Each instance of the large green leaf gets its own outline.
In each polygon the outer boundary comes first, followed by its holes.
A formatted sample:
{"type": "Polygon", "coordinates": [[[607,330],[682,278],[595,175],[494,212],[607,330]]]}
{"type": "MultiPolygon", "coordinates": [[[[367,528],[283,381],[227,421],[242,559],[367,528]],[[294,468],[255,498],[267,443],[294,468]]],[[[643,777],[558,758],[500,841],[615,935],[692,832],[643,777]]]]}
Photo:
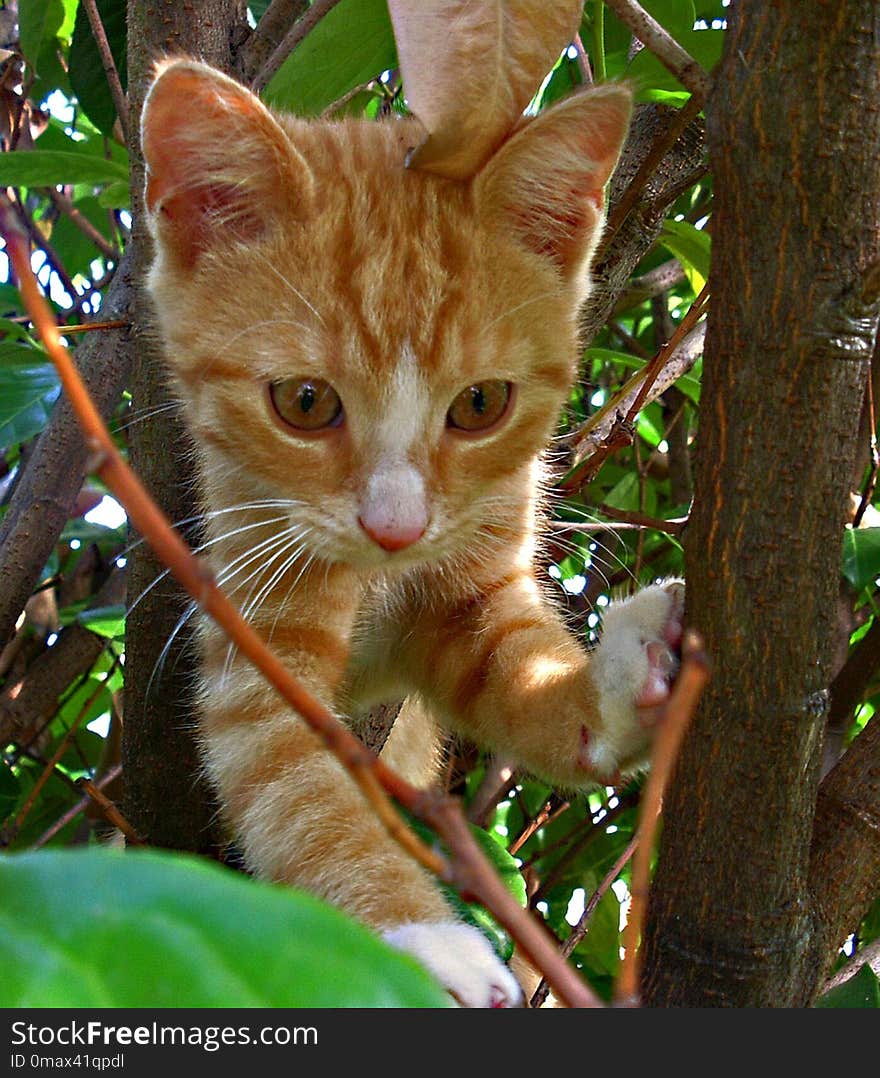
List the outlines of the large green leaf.
{"type": "Polygon", "coordinates": [[[857,592],[871,584],[880,574],[880,528],[867,528],[851,529],[844,530],[842,573],[857,592]]]}
{"type": "MultiPolygon", "coordinates": [[[[82,108],[91,121],[106,135],[111,136],[117,113],[85,7],[81,5],[78,10],[70,50],[70,82],[82,108]]],[[[127,51],[126,0],[97,0],[97,6],[123,90],[126,88],[127,51]]]]}
{"type": "Polygon", "coordinates": [[[300,44],[266,87],[264,97],[268,103],[303,116],[316,115],[355,87],[369,81],[396,64],[396,47],[386,0],[341,0],[317,25],[300,44]]]}
{"type": "Polygon", "coordinates": [[[0,985],[0,1006],[11,1007],[445,1007],[452,1001],[411,958],[390,948],[338,910],[293,889],[263,884],[198,858],[147,851],[125,853],[96,849],[87,851],[43,851],[0,858],[0,931],[4,940],[4,970],[0,985]]]}
{"type": "Polygon", "coordinates": [[[89,153],[71,151],[37,150],[28,151],[12,151],[0,155],[0,186],[48,186],[83,183],[96,185],[113,181],[127,180],[128,172],[126,167],[118,162],[97,157],[89,153]]]}
{"type": "Polygon", "coordinates": [[[22,53],[35,67],[39,69],[39,60],[46,46],[53,45],[65,19],[65,5],[62,0],[28,0],[19,8],[19,36],[22,53]]]}
{"type": "Polygon", "coordinates": [[[37,348],[19,343],[0,341],[0,449],[29,440],[41,431],[60,392],[60,382],[54,367],[37,348]]]}

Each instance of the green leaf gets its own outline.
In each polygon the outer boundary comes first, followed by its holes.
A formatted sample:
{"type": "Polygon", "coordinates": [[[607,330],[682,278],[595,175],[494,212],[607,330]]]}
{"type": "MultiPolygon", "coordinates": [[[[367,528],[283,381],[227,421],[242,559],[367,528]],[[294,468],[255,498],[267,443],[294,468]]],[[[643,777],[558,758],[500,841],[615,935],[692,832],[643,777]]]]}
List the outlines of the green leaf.
{"type": "MultiPolygon", "coordinates": [[[[85,7],[80,6],[77,12],[70,50],[70,82],[82,109],[99,130],[111,137],[117,113],[85,7]]],[[[127,33],[125,0],[97,0],[97,6],[123,90],[127,84],[127,33]]]]}
{"type": "Polygon", "coordinates": [[[267,86],[264,95],[268,103],[303,116],[315,116],[354,88],[377,77],[383,71],[396,65],[396,47],[386,0],[343,0],[326,14],[295,50],[267,86]]]}
{"type": "Polygon", "coordinates": [[[696,16],[693,0],[641,0],[641,6],[674,37],[692,32],[696,16]]]}
{"type": "Polygon", "coordinates": [[[664,223],[660,241],[681,262],[695,293],[699,293],[705,285],[709,275],[711,251],[711,239],[709,233],[698,229],[688,221],[677,221],[669,218],[664,223]]]}
{"type": "Polygon", "coordinates": [[[851,529],[844,530],[843,545],[843,560],[842,573],[856,591],[860,591],[873,583],[874,579],[880,576],[880,528],[865,528],[851,529]]]}
{"type": "Polygon", "coordinates": [[[129,207],[130,199],[130,188],[128,182],[119,181],[111,183],[100,192],[98,196],[98,202],[101,207],[108,209],[125,209],[129,207]]]}
{"type": "Polygon", "coordinates": [[[0,186],[47,186],[82,183],[96,185],[113,181],[128,180],[128,170],[123,164],[84,153],[35,149],[31,151],[12,151],[0,155],[0,186]]]}
{"type": "Polygon", "coordinates": [[[0,823],[8,817],[16,805],[20,792],[20,785],[17,777],[4,761],[0,761],[0,823]]]}
{"type": "Polygon", "coordinates": [[[90,608],[79,613],[76,620],[90,630],[98,635],[110,638],[120,637],[123,633],[125,626],[125,618],[126,608],[124,603],[112,606],[90,608]]]}
{"type": "Polygon", "coordinates": [[[13,855],[0,859],[0,931],[4,940],[4,974],[0,984],[0,1006],[12,1007],[447,1007],[452,1001],[415,961],[391,948],[336,909],[293,889],[261,883],[201,859],[152,851],[122,852],[95,849],[86,851],[63,850],[13,855]]]}
{"type": "MultiPolygon", "coordinates": [[[[671,73],[649,49],[644,48],[634,56],[628,68],[628,77],[634,79],[639,90],[637,100],[644,100],[644,91],[655,90],[682,91],[683,84],[671,73]]],[[[681,31],[672,34],[682,46],[707,72],[711,72],[720,59],[723,45],[725,31],[717,29],[691,30],[685,32],[681,31]]]]}
{"type": "Polygon", "coordinates": [[[0,335],[6,338],[16,341],[23,341],[35,347],[34,343],[24,326],[10,319],[4,318],[0,318],[0,335]]]}
{"type": "Polygon", "coordinates": [[[636,473],[628,471],[622,477],[607,494],[604,500],[610,506],[620,509],[634,511],[639,510],[639,481],[636,473]]]}
{"type": "Polygon", "coordinates": [[[35,69],[39,71],[39,60],[47,46],[54,45],[65,18],[65,6],[62,0],[27,0],[19,7],[19,37],[22,53],[35,69]]]}
{"type": "Polygon", "coordinates": [[[855,975],[823,995],[816,1003],[815,1007],[840,1009],[857,1008],[880,1008],[880,981],[869,966],[865,963],[855,975]]]}
{"type": "MultiPolygon", "coordinates": [[[[470,829],[472,836],[508,890],[521,906],[526,904],[525,882],[520,871],[519,865],[497,838],[483,829],[471,824],[470,829]]],[[[480,929],[486,936],[503,960],[508,960],[513,952],[513,945],[509,936],[482,906],[476,903],[466,902],[454,888],[444,885],[443,890],[447,900],[461,919],[480,929]]],[[[440,845],[435,834],[428,825],[407,813],[403,813],[409,825],[428,847],[440,845]]]]}
{"type": "MultiPolygon", "coordinates": [[[[87,276],[92,261],[104,257],[95,244],[67,215],[61,214],[52,226],[50,240],[57,250],[63,252],[65,268],[73,276],[79,273],[87,276]]],[[[106,240],[110,241],[108,215],[107,211],[94,196],[78,199],[74,207],[106,240]]]]}
{"type": "Polygon", "coordinates": [[[252,0],[252,2],[247,5],[254,18],[255,23],[259,24],[259,22],[269,5],[269,0],[252,0]]]}
{"type": "MultiPolygon", "coordinates": [[[[472,825],[471,830],[472,835],[508,890],[521,906],[526,906],[525,882],[516,861],[492,834],[472,825]]],[[[478,904],[465,902],[455,889],[447,888],[447,899],[463,919],[481,930],[489,939],[502,959],[507,961],[513,953],[512,940],[487,911],[478,904]]]]}
{"type": "Polygon", "coordinates": [[[60,382],[54,367],[36,347],[10,342],[0,342],[0,447],[5,448],[13,444],[29,440],[41,431],[60,392],[60,382]]]}

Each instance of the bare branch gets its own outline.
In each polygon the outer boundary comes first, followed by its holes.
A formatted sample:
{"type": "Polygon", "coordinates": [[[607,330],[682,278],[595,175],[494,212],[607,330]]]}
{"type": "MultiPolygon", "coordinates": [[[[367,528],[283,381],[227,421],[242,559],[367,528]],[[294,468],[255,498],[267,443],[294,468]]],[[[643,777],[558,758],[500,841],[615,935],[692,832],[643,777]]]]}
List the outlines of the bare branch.
{"type": "Polygon", "coordinates": [[[696,60],[635,0],[605,0],[606,4],[645,46],[652,52],[676,78],[702,102],[706,100],[711,89],[711,78],[696,60]]]}
{"type": "Polygon", "coordinates": [[[288,31],[278,45],[253,78],[251,88],[258,93],[263,90],[300,43],[332,8],[336,6],[339,0],[316,0],[288,31]]]}
{"type": "Polygon", "coordinates": [[[615,305],[613,313],[617,315],[638,305],[646,300],[651,299],[685,282],[687,278],[684,269],[678,259],[673,258],[639,277],[634,277],[615,305]]]}
{"type": "Polygon", "coordinates": [[[282,42],[286,34],[309,7],[309,0],[272,0],[250,37],[240,51],[238,59],[238,73],[243,82],[250,84],[257,74],[282,42]]]}
{"type": "MultiPolygon", "coordinates": [[[[579,431],[574,468],[560,484],[561,489],[572,490],[579,489],[595,474],[610,452],[626,443],[615,435],[617,428],[630,426],[638,410],[657,398],[691,368],[703,351],[706,328],[705,322],[685,327],[684,319],[678,328],[685,331],[678,339],[674,337],[658,354],[653,361],[634,374],[614,397],[587,421],[579,431]],[[648,377],[652,379],[648,390],[648,377]]],[[[695,318],[703,312],[698,309],[695,318]]]]}

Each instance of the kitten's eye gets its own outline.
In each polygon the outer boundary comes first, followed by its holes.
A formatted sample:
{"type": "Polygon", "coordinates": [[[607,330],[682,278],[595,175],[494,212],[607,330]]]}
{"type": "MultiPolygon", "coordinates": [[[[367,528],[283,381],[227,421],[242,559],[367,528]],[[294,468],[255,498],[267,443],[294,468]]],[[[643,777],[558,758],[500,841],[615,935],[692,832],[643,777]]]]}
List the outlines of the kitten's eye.
{"type": "Polygon", "coordinates": [[[507,410],[510,402],[512,386],[509,382],[494,380],[473,384],[457,395],[447,413],[447,426],[464,431],[485,431],[500,420],[507,410]]]}
{"type": "Polygon", "coordinates": [[[340,425],[343,414],[342,402],[335,389],[323,379],[299,377],[269,383],[269,394],[274,409],[283,421],[296,429],[306,431],[316,431],[340,425]]]}

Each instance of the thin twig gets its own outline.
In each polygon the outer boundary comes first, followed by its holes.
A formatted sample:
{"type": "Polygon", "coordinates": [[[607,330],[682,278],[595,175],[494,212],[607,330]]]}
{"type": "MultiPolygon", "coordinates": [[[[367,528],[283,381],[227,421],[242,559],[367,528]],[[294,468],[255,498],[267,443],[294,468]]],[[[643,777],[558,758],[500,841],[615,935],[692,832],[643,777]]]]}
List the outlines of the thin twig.
{"type": "MultiPolygon", "coordinates": [[[[44,846],[90,805],[94,800],[93,796],[86,796],[69,809],[44,832],[33,844],[34,848],[38,848],[44,846]]],[[[122,764],[116,764],[99,779],[92,782],[92,794],[96,790],[102,790],[118,778],[122,772],[122,764]]]]}
{"type": "Polygon", "coordinates": [[[114,104],[125,144],[129,142],[129,112],[127,99],[122,86],[103,23],[97,8],[96,0],[81,0],[87,14],[114,104]]]}
{"type": "Polygon", "coordinates": [[[664,519],[656,518],[643,513],[624,510],[603,503],[595,507],[597,511],[607,518],[608,524],[612,526],[619,523],[633,524],[641,528],[648,528],[674,535],[680,534],[687,522],[687,517],[664,519]]]}
{"type": "Polygon", "coordinates": [[[35,224],[21,199],[17,197],[13,204],[17,217],[25,229],[31,242],[35,248],[41,251],[45,257],[47,267],[56,275],[64,290],[70,298],[71,304],[75,304],[81,297],[57,253],[50,242],[40,231],[35,224]]]}
{"type": "Polygon", "coordinates": [[[682,647],[682,665],[671,694],[663,709],[652,748],[651,766],[642,796],[636,850],[633,860],[630,909],[623,934],[624,955],[615,989],[617,1003],[626,1006],[638,1005],[641,967],[641,950],[639,946],[646,912],[650,879],[650,861],[665,790],[678,757],[681,744],[709,676],[709,666],[700,637],[694,631],[686,631],[682,647]]]}
{"type": "MultiPolygon", "coordinates": [[[[638,844],[638,838],[633,837],[588,900],[581,916],[560,949],[561,956],[568,959],[586,934],[591,920],[601,900],[632,857],[638,844]]],[[[530,1008],[540,1008],[549,996],[550,987],[543,978],[539,983],[530,1002],[530,1008]]]]}
{"type": "Polygon", "coordinates": [[[704,298],[709,294],[705,288],[679,325],[669,342],[662,347],[653,359],[628,379],[620,391],[587,420],[571,439],[577,437],[573,466],[558,485],[560,489],[571,492],[579,491],[591,479],[614,450],[631,443],[633,422],[640,408],[650,403],[690,368],[702,352],[706,326],[696,324],[705,312],[704,298]]]}
{"type": "Polygon", "coordinates": [[[50,187],[44,190],[58,210],[70,219],[75,226],[94,244],[106,259],[115,263],[119,261],[121,253],[112,243],[107,240],[85,215],[74,206],[70,199],[54,188],[50,187]]]}
{"type": "Polygon", "coordinates": [[[116,319],[99,322],[92,322],[69,325],[65,325],[61,327],[62,335],[67,336],[90,332],[122,328],[130,328],[132,324],[130,320],[126,319],[116,319]]]}
{"type": "Polygon", "coordinates": [[[682,84],[703,102],[707,99],[712,85],[711,77],[694,58],[635,0],[604,0],[607,5],[632,32],[682,84]]]}
{"type": "Polygon", "coordinates": [[[332,8],[338,4],[340,0],[316,0],[294,24],[274,51],[256,74],[251,85],[254,92],[258,93],[263,90],[300,43],[332,8]]]}
{"type": "Polygon", "coordinates": [[[89,800],[99,808],[106,820],[120,831],[125,836],[127,843],[136,846],[145,844],[143,837],[139,835],[114,803],[103,794],[99,786],[87,778],[82,778],[77,781],[77,786],[85,792],[89,800]]]}
{"type": "Polygon", "coordinates": [[[384,764],[323,705],[302,686],[218,586],[202,562],[195,557],[122,458],[60,338],[61,332],[30,268],[29,246],[15,224],[7,199],[0,199],[0,227],[25,305],[58,372],[62,386],[83,427],[92,455],[91,467],[125,507],[130,521],[186,590],[225,632],[241,654],[252,662],[344,766],[388,830],[390,835],[423,866],[484,905],[512,936],[521,954],[546,976],[559,997],[570,1006],[599,1007],[604,1005],[573,969],[559,958],[551,936],[514,900],[475,842],[457,802],[444,794],[416,789],[384,764]],[[452,855],[448,859],[421,841],[403,822],[388,796],[429,824],[445,841],[452,855]]]}
{"type": "MultiPolygon", "coordinates": [[[[88,712],[105,688],[105,682],[101,682],[89,696],[82,706],[37,779],[14,820],[4,834],[4,844],[9,844],[15,839],[42,789],[54,771],[88,712]]],[[[108,680],[119,664],[120,659],[117,654],[107,674],[108,680]]]]}

